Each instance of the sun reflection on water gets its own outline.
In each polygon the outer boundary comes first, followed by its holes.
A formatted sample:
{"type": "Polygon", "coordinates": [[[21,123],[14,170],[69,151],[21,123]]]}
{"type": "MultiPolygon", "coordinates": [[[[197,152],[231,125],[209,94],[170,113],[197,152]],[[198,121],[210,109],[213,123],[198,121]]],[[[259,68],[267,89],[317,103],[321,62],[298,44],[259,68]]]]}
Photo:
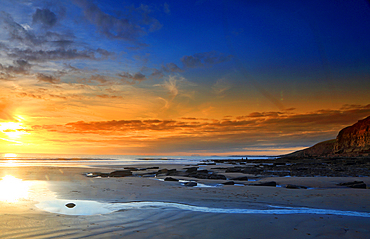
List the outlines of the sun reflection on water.
{"type": "Polygon", "coordinates": [[[16,177],[9,175],[5,175],[0,182],[0,201],[8,202],[12,202],[13,203],[18,201],[21,199],[27,199],[29,193],[30,187],[32,183],[28,181],[22,181],[22,179],[14,178],[16,177]]]}

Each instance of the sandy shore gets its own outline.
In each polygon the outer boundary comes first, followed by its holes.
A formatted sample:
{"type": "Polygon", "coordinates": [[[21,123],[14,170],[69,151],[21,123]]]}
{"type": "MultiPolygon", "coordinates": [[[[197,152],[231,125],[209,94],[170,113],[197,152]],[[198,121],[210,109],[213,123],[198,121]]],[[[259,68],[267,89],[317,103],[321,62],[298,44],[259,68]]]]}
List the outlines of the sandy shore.
{"type": "MultiPolygon", "coordinates": [[[[209,187],[186,187],[179,182],[159,181],[166,176],[154,177],[133,176],[118,178],[97,178],[87,177],[83,174],[90,172],[113,172],[116,168],[101,167],[97,168],[62,167],[14,167],[0,167],[0,178],[11,175],[26,184],[29,191],[27,195],[22,195],[14,201],[3,199],[0,203],[0,238],[9,238],[126,238],[368,238],[370,231],[370,190],[344,187],[336,185],[339,183],[360,180],[370,186],[370,178],[366,177],[357,178],[341,177],[283,177],[261,178],[257,181],[242,181],[235,185],[219,185],[223,180],[191,179],[209,187]],[[81,214],[90,212],[94,215],[71,215],[53,212],[46,205],[51,202],[60,203],[63,208],[66,202],[75,203],[76,207],[70,211],[81,209],[81,214]],[[366,216],[347,216],[345,212],[335,215],[331,213],[315,214],[321,210],[363,212],[366,216]],[[283,214],[278,214],[289,207],[296,208],[312,208],[311,213],[303,213],[299,211],[283,214]],[[248,184],[275,181],[279,187],[253,186],[248,184]],[[231,210],[245,210],[246,213],[230,213],[213,211],[220,208],[231,210]],[[305,186],[309,189],[288,189],[283,186],[287,184],[305,186]],[[267,214],[262,212],[273,209],[269,205],[275,206],[280,209],[274,214],[267,214]],[[89,208],[82,208],[86,200],[96,203],[89,208]],[[149,206],[141,206],[130,202],[149,202],[149,206]],[[112,211],[94,214],[101,209],[106,209],[112,211]],[[249,213],[249,209],[256,209],[255,213],[249,213]],[[155,203],[173,203],[159,205],[155,203]]],[[[166,165],[160,164],[160,168],[176,168],[181,171],[185,166],[179,165],[166,165]]],[[[141,165],[137,167],[143,168],[155,165],[141,165]]],[[[136,173],[151,172],[147,170],[136,173]]],[[[232,173],[233,177],[239,176],[232,173]]]]}

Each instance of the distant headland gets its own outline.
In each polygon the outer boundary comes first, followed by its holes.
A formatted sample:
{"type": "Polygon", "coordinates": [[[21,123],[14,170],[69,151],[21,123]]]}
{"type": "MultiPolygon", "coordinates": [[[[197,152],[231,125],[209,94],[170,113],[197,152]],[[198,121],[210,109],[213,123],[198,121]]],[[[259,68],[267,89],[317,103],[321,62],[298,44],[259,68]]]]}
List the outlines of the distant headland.
{"type": "Polygon", "coordinates": [[[341,130],[340,131],[335,139],[333,139],[321,142],[311,147],[282,156],[284,157],[303,158],[322,157],[326,157],[330,158],[335,157],[370,157],[370,116],[366,118],[361,120],[356,123],[341,130]]]}

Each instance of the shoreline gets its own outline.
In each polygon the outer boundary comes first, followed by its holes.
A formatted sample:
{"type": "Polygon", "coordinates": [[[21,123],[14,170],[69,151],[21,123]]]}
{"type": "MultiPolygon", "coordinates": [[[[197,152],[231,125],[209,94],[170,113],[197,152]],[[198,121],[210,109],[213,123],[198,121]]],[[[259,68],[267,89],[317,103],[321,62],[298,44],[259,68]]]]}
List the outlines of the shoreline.
{"type": "MultiPolygon", "coordinates": [[[[50,237],[53,230],[59,236],[67,236],[71,238],[77,238],[81,236],[118,238],[183,238],[262,238],[266,237],[285,238],[309,238],[313,236],[325,238],[329,235],[340,237],[363,238],[370,232],[370,218],[339,215],[300,214],[296,213],[284,215],[276,214],[267,215],[259,214],[238,214],[199,212],[163,206],[149,210],[142,208],[123,208],[107,214],[83,215],[66,215],[48,212],[35,206],[42,195],[36,196],[48,190],[54,194],[54,201],[62,200],[73,201],[85,200],[111,204],[119,204],[134,202],[153,202],[176,203],[198,207],[233,209],[250,209],[272,205],[283,207],[301,207],[347,211],[370,212],[368,201],[370,197],[370,190],[345,187],[336,185],[340,183],[360,180],[370,186],[370,177],[268,177],[261,175],[257,181],[240,181],[245,186],[235,185],[225,185],[214,187],[187,187],[176,181],[159,181],[169,176],[163,174],[156,177],[145,177],[141,175],[147,172],[157,172],[165,168],[183,172],[190,165],[156,164],[149,163],[145,165],[130,165],[131,168],[159,167],[154,169],[133,171],[134,176],[120,177],[87,177],[86,173],[97,171],[108,173],[118,170],[125,170],[126,165],[119,168],[109,166],[92,168],[27,166],[17,167],[0,167],[0,177],[11,175],[22,180],[45,183],[46,189],[34,191],[36,199],[22,199],[15,203],[0,202],[0,224],[4,238],[41,237],[50,237]],[[290,189],[281,185],[293,184],[308,187],[313,189],[290,189]],[[253,186],[248,184],[258,184],[275,180],[278,186],[253,186]],[[84,222],[78,225],[70,224],[77,221],[84,222]],[[35,225],[30,227],[22,228],[26,225],[35,225]],[[40,225],[47,220],[46,226],[40,225]]],[[[187,178],[187,180],[208,185],[229,180],[187,178]]],[[[224,175],[235,177],[246,174],[231,172],[224,175]]],[[[199,170],[210,170],[214,165],[202,166],[199,170]]],[[[236,165],[222,165],[232,168],[236,165]]]]}

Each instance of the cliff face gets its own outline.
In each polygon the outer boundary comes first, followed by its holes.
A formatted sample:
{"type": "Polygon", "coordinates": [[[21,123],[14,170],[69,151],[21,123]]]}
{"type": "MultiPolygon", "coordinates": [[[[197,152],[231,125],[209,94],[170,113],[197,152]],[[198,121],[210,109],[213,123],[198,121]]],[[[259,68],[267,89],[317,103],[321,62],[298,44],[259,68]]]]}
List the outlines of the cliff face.
{"type": "Polygon", "coordinates": [[[336,139],[336,142],[334,146],[334,154],[345,154],[370,153],[370,117],[368,117],[359,121],[355,124],[351,126],[345,128],[340,131],[336,139]]]}
{"type": "Polygon", "coordinates": [[[309,148],[302,150],[287,155],[285,156],[292,157],[342,157],[351,156],[355,157],[362,156],[370,156],[370,116],[359,121],[353,125],[345,128],[340,131],[336,139],[325,141],[317,144],[309,148]]]}

